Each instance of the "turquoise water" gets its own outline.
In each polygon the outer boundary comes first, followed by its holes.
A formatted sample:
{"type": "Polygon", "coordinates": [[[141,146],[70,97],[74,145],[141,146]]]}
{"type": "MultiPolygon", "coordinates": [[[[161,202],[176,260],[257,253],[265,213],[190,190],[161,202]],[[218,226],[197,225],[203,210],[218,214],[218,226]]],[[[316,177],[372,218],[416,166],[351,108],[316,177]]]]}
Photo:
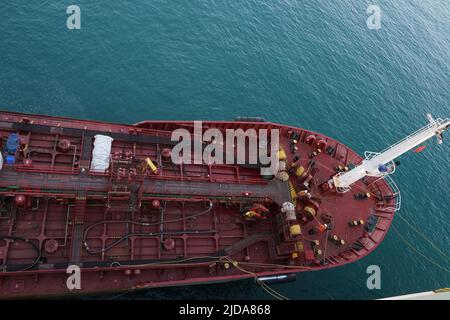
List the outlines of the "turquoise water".
{"type": "MultiPolygon", "coordinates": [[[[366,150],[380,150],[425,124],[427,111],[441,117],[450,117],[450,2],[446,0],[310,1],[279,0],[237,1],[163,0],[105,1],[28,1],[16,0],[0,2],[0,105],[2,109],[109,121],[134,123],[146,119],[232,119],[236,116],[263,116],[269,120],[319,131],[342,141],[361,154],[366,150]],[[81,7],[81,30],[67,30],[66,25],[66,7],[75,3],[81,7]],[[371,3],[379,5],[382,11],[382,29],[368,30],[366,8],[371,3]]],[[[332,270],[299,274],[297,282],[274,287],[292,299],[371,299],[450,286],[449,262],[398,218],[393,223],[415,248],[448,270],[442,270],[405,245],[393,229],[374,253],[358,262],[332,270]],[[366,286],[366,267],[373,264],[379,265],[382,273],[381,290],[369,290],[366,286]]],[[[450,143],[448,138],[440,147],[432,140],[424,152],[403,157],[395,178],[403,194],[401,215],[417,227],[444,252],[449,253],[450,177],[450,143]]],[[[124,297],[129,298],[166,298],[223,299],[268,298],[252,280],[219,285],[153,290],[124,297]]]]}

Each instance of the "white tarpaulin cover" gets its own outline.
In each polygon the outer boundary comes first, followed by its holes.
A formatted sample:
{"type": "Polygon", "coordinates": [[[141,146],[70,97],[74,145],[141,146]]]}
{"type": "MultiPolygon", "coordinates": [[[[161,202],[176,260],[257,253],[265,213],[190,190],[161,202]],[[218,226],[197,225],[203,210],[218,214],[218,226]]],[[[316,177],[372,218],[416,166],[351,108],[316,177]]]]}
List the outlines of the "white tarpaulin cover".
{"type": "Polygon", "coordinates": [[[90,170],[98,172],[105,172],[105,170],[109,168],[109,164],[111,149],[113,138],[103,135],[95,135],[94,146],[92,153],[92,158],[90,170]]]}

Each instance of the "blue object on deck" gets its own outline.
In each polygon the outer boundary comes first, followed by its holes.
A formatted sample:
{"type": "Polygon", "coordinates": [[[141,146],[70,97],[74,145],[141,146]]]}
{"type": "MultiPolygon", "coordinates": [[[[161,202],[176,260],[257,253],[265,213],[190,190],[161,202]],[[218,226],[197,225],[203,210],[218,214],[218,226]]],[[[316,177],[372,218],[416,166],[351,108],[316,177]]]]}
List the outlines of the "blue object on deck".
{"type": "Polygon", "coordinates": [[[379,165],[378,169],[380,173],[381,172],[386,172],[388,171],[388,167],[385,165],[379,165]]]}
{"type": "Polygon", "coordinates": [[[19,138],[17,134],[15,133],[13,133],[9,135],[7,140],[6,143],[6,150],[8,154],[15,154],[19,145],[19,138]]]}
{"type": "Polygon", "coordinates": [[[11,155],[7,155],[6,160],[6,164],[10,165],[14,165],[15,161],[15,156],[11,155]]]}

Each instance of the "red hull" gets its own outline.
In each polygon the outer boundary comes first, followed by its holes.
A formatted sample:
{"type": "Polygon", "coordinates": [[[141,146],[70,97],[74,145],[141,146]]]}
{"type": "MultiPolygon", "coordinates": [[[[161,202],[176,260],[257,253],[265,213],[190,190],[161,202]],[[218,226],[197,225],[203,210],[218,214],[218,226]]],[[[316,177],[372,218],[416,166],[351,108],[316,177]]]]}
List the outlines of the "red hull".
{"type": "Polygon", "coordinates": [[[303,198],[293,199],[287,182],[261,176],[259,169],[236,165],[176,165],[161,156],[163,149],[171,148],[170,134],[174,129],[185,128],[192,132],[192,121],[147,121],[134,125],[127,125],[5,112],[0,112],[0,133],[4,143],[15,132],[20,138],[20,144],[14,155],[14,163],[5,163],[0,173],[0,267],[0,298],[31,297],[77,293],[82,294],[235,280],[258,276],[327,269],[356,261],[373,251],[382,241],[392,221],[396,200],[390,187],[384,180],[369,179],[357,182],[352,191],[342,194],[329,190],[324,192],[321,185],[336,174],[336,167],[356,165],[363,159],[343,144],[331,138],[302,129],[266,122],[204,122],[202,126],[221,129],[280,129],[280,142],[286,151],[288,166],[296,155],[307,172],[305,176],[290,175],[290,183],[298,190],[308,178],[310,191],[317,206],[313,215],[305,215],[305,207],[312,204],[303,198]],[[97,133],[114,137],[110,170],[105,173],[89,172],[93,139],[97,133]],[[301,227],[301,235],[292,235],[280,209],[284,201],[296,201],[297,218],[301,227]],[[242,209],[255,203],[263,204],[271,211],[265,220],[247,221],[242,214],[242,209]],[[68,276],[66,270],[69,265],[78,265],[81,270],[81,289],[68,290],[66,283],[68,276]],[[307,143],[310,134],[325,142],[329,150],[314,157],[315,165],[308,170],[311,154],[318,147],[307,143]],[[158,164],[158,173],[141,170],[146,157],[158,164]],[[326,223],[332,229],[325,232],[308,233],[326,223]],[[372,194],[368,199],[355,199],[354,195],[361,192],[372,194]],[[297,150],[293,150],[292,132],[298,136],[297,150]],[[351,226],[349,222],[363,220],[363,224],[351,226]],[[330,239],[335,234],[342,243],[330,239]],[[61,140],[69,141],[69,145],[60,144],[61,140]]]}

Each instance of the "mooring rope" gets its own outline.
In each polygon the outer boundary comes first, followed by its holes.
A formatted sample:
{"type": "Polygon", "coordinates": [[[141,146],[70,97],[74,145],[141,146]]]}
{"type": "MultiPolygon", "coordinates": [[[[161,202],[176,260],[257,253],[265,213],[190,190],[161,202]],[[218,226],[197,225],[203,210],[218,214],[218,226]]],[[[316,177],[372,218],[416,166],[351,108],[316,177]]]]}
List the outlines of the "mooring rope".
{"type": "Polygon", "coordinates": [[[449,273],[450,273],[450,269],[447,268],[441,265],[435,261],[431,259],[424,254],[418,250],[403,237],[395,226],[392,225],[392,227],[402,241],[406,244],[414,251],[425,259],[429,262],[441,269],[449,273]]]}
{"type": "Polygon", "coordinates": [[[423,234],[413,225],[409,222],[403,217],[400,215],[396,215],[403,221],[413,230],[421,237],[426,241],[438,252],[444,257],[445,257],[447,261],[450,261],[450,257],[442,251],[430,240],[423,234]]]}
{"type": "Polygon", "coordinates": [[[290,300],[289,298],[285,296],[273,289],[258,278],[258,276],[253,272],[245,269],[240,266],[239,262],[235,261],[228,257],[223,257],[228,261],[236,268],[242,272],[252,275],[257,283],[269,294],[273,297],[278,300],[290,300]]]}

